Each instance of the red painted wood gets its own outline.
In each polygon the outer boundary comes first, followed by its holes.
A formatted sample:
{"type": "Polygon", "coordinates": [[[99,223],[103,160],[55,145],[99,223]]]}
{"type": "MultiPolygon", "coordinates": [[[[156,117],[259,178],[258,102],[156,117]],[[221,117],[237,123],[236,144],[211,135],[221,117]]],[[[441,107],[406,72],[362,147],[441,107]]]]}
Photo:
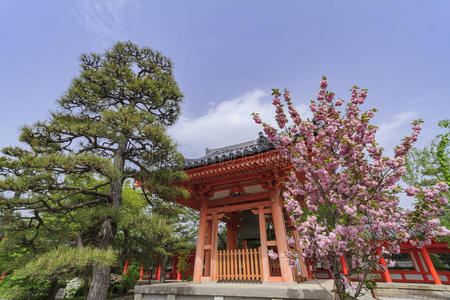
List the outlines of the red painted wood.
{"type": "Polygon", "coordinates": [[[427,265],[428,270],[430,271],[433,278],[435,284],[442,284],[438,275],[430,258],[427,250],[426,247],[421,248],[421,252],[427,265]]]}
{"type": "Polygon", "coordinates": [[[140,272],[139,280],[143,280],[144,267],[145,266],[141,265],[140,272]]]}
{"type": "Polygon", "coordinates": [[[126,259],[125,264],[123,272],[123,275],[126,275],[127,273],[128,266],[129,262],[129,260],[127,260],[126,259]]]}
{"type": "Polygon", "coordinates": [[[269,267],[269,262],[267,244],[267,239],[266,224],[264,211],[263,206],[258,206],[259,218],[260,238],[261,248],[260,246],[261,254],[261,270],[262,274],[263,282],[267,282],[269,279],[270,274],[269,267]]]}
{"type": "Polygon", "coordinates": [[[384,275],[386,282],[392,282],[392,280],[387,266],[384,258],[381,254],[381,252],[382,251],[378,250],[378,254],[380,255],[380,262],[382,265],[384,269],[384,275]]]}
{"type": "Polygon", "coordinates": [[[342,255],[340,258],[341,263],[343,271],[344,276],[345,275],[348,275],[348,271],[344,256],[342,255]]]}
{"type": "Polygon", "coordinates": [[[288,258],[285,256],[288,251],[286,239],[287,238],[285,225],[284,220],[283,212],[281,206],[280,193],[278,189],[270,190],[270,199],[272,211],[272,216],[274,223],[274,227],[280,264],[281,274],[283,282],[294,282],[292,271],[289,265],[288,258]]]}
{"type": "Polygon", "coordinates": [[[156,272],[157,276],[157,280],[160,281],[161,279],[161,272],[162,274],[161,269],[161,264],[159,264],[157,270],[157,274],[156,272]]]}
{"type": "Polygon", "coordinates": [[[194,282],[201,282],[201,279],[203,271],[204,257],[204,248],[205,242],[206,228],[207,204],[204,198],[202,205],[202,210],[200,214],[200,221],[198,234],[197,247],[196,253],[194,270],[193,279],[194,282]]]}

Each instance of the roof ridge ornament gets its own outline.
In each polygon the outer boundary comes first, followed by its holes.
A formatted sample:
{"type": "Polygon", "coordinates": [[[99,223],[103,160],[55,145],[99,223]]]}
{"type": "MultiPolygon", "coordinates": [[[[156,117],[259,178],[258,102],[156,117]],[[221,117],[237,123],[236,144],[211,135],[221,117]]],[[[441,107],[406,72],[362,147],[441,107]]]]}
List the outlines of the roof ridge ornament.
{"type": "Polygon", "coordinates": [[[261,147],[267,147],[271,144],[268,138],[261,132],[259,132],[258,135],[258,137],[256,141],[258,146],[261,147]]]}

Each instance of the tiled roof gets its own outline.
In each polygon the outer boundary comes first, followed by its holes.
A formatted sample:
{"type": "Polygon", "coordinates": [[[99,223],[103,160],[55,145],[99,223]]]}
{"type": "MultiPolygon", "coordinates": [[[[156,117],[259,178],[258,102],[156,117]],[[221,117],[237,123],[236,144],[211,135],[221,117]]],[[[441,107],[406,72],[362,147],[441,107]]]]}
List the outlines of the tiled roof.
{"type": "Polygon", "coordinates": [[[261,131],[257,139],[238,144],[212,149],[206,149],[205,155],[199,158],[193,159],[185,159],[185,169],[190,169],[198,167],[203,166],[209,165],[234,159],[268,151],[276,148],[275,147],[274,144],[269,141],[267,137],[264,136],[261,131]]]}

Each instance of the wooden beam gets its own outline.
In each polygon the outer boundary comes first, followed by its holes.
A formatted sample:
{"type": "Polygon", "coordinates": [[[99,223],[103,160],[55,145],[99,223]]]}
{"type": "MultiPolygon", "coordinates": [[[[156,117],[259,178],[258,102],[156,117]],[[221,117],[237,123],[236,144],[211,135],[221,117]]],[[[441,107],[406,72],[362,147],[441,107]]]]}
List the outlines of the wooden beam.
{"type": "Polygon", "coordinates": [[[273,241],[266,241],[266,245],[269,246],[277,246],[277,241],[275,240],[271,240],[273,241]]]}
{"type": "Polygon", "coordinates": [[[214,200],[208,200],[208,207],[211,208],[216,207],[220,205],[228,205],[257,200],[268,199],[269,197],[269,193],[267,192],[262,192],[258,193],[250,194],[245,194],[240,196],[228,197],[220,199],[214,200]]]}
{"type": "MultiPolygon", "coordinates": [[[[213,174],[208,176],[196,177],[191,177],[188,182],[183,185],[187,186],[192,186],[199,185],[207,183],[221,184],[230,184],[242,181],[253,179],[258,179],[271,178],[273,175],[265,176],[272,171],[274,165],[266,165],[268,166],[260,167],[256,166],[252,169],[244,171],[241,170],[237,171],[230,171],[229,173],[213,174]]],[[[292,169],[292,166],[288,167],[292,169]]]]}
{"type": "MultiPolygon", "coordinates": [[[[217,214],[217,217],[219,220],[223,218],[224,216],[224,215],[222,212],[221,214],[217,214]]],[[[212,220],[213,219],[213,215],[208,215],[207,218],[207,220],[212,220]]]]}
{"type": "Polygon", "coordinates": [[[256,202],[241,204],[232,205],[224,207],[211,208],[207,211],[211,212],[215,212],[220,213],[236,211],[246,210],[260,206],[268,206],[271,204],[270,201],[258,201],[260,202],[256,202]]]}
{"type": "Polygon", "coordinates": [[[232,183],[226,184],[214,185],[211,190],[211,192],[221,191],[226,190],[232,189],[237,186],[244,187],[256,185],[260,185],[258,178],[254,178],[250,180],[246,180],[243,182],[232,183]]]}
{"type": "MultiPolygon", "coordinates": [[[[272,213],[272,212],[271,208],[267,208],[263,210],[264,214],[268,214],[272,213]]],[[[254,210],[251,210],[253,214],[258,215],[259,213],[260,212],[256,209],[252,209],[254,210]]]]}

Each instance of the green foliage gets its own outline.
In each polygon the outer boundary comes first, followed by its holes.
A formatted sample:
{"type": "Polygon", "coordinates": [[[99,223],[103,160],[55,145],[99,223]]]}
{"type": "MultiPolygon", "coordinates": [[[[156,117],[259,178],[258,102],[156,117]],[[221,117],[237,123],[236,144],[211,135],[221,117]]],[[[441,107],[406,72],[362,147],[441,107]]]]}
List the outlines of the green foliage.
{"type": "Polygon", "coordinates": [[[139,273],[140,269],[141,268],[136,265],[133,264],[128,267],[127,275],[121,275],[121,279],[110,287],[110,292],[111,294],[120,295],[126,295],[128,291],[128,290],[133,289],[139,277],[139,273]]]}
{"type": "Polygon", "coordinates": [[[185,250],[183,250],[179,251],[178,256],[178,262],[176,267],[182,273],[186,272],[187,271],[193,267],[188,263],[188,261],[191,255],[191,251],[187,249],[185,250]]]}
{"type": "Polygon", "coordinates": [[[117,254],[111,249],[106,250],[87,247],[81,248],[75,247],[61,246],[55,249],[36,256],[30,261],[28,256],[20,262],[27,263],[21,267],[17,267],[12,274],[6,276],[0,285],[0,297],[5,297],[5,299],[23,299],[32,295],[34,300],[47,295],[50,287],[51,281],[62,279],[70,279],[73,275],[84,274],[93,264],[106,265],[113,265],[117,260],[117,254]]]}
{"type": "MultiPolygon", "coordinates": [[[[449,144],[450,131],[446,132],[448,133],[437,135],[436,138],[429,144],[422,149],[412,148],[406,157],[406,164],[407,170],[402,179],[408,184],[412,186],[416,186],[426,188],[430,188],[439,182],[444,181],[450,186],[449,177],[450,179],[449,167],[450,163],[449,158],[450,151],[449,144]]],[[[441,224],[450,229],[450,209],[448,204],[440,218],[441,224]]],[[[449,120],[444,120],[439,122],[439,126],[444,129],[449,129],[449,120]]],[[[424,193],[419,193],[416,197],[420,200],[424,193]]],[[[442,237],[441,239],[450,242],[450,238],[446,237],[442,237]]],[[[446,195],[448,202],[450,199],[450,193],[447,193],[446,195]]]]}
{"type": "MultiPolygon", "coordinates": [[[[449,175],[450,177],[449,168],[450,163],[449,158],[449,154],[450,150],[448,146],[450,134],[450,132],[436,136],[432,143],[420,150],[416,148],[411,149],[406,158],[406,162],[407,172],[403,175],[403,180],[410,185],[416,185],[424,187],[430,187],[439,182],[444,181],[450,186],[449,175]]],[[[439,121],[440,128],[449,128],[449,120],[439,121]]]]}
{"type": "Polygon", "coordinates": [[[92,265],[111,265],[115,263],[117,259],[116,253],[111,249],[104,250],[102,249],[87,247],[73,247],[61,246],[51,251],[47,252],[40,256],[35,260],[31,261],[22,268],[15,271],[16,275],[20,275],[37,278],[42,278],[52,280],[68,274],[76,274],[82,272],[92,265]]]}
{"type": "Polygon", "coordinates": [[[36,280],[30,278],[30,277],[23,275],[9,274],[4,278],[0,284],[0,299],[10,300],[35,299],[46,299],[47,292],[50,286],[50,281],[43,279],[39,278],[36,280]]]}
{"type": "MultiPolygon", "coordinates": [[[[416,185],[424,187],[431,187],[440,181],[444,181],[444,175],[441,170],[437,157],[437,151],[438,145],[435,139],[431,144],[426,146],[422,149],[412,148],[406,158],[406,164],[407,170],[402,179],[409,185],[416,185]]],[[[449,150],[446,148],[447,156],[449,150]]]]}
{"type": "MultiPolygon", "coordinates": [[[[449,164],[450,164],[448,152],[448,145],[450,141],[450,131],[445,134],[437,135],[440,140],[437,148],[436,155],[439,165],[439,169],[442,174],[443,179],[450,187],[450,171],[449,164]]],[[[439,126],[443,128],[450,129],[450,121],[448,118],[447,120],[443,120],[439,122],[439,126]]]]}

